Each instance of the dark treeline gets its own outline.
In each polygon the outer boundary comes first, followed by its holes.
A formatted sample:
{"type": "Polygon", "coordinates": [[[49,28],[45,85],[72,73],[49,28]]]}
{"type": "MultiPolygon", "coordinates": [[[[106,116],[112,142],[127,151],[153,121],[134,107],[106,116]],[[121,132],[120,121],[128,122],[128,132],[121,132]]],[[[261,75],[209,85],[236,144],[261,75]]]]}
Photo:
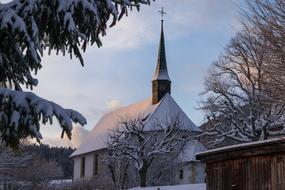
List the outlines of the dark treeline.
{"type": "Polygon", "coordinates": [[[63,173],[63,178],[72,178],[73,166],[73,161],[69,157],[74,150],[70,146],[69,148],[63,147],[52,147],[46,144],[41,144],[39,145],[34,144],[30,145],[25,145],[21,151],[26,152],[32,154],[41,159],[45,160],[49,162],[53,161],[57,163],[61,168],[63,173]]]}
{"type": "Polygon", "coordinates": [[[25,143],[18,150],[14,150],[7,147],[2,147],[0,150],[0,189],[1,187],[1,183],[7,182],[13,184],[17,184],[21,181],[21,184],[30,185],[47,183],[52,180],[63,179],[68,179],[72,178],[73,164],[71,159],[69,159],[70,154],[75,150],[71,148],[59,147],[51,147],[48,145],[42,144],[40,145],[25,143]]]}

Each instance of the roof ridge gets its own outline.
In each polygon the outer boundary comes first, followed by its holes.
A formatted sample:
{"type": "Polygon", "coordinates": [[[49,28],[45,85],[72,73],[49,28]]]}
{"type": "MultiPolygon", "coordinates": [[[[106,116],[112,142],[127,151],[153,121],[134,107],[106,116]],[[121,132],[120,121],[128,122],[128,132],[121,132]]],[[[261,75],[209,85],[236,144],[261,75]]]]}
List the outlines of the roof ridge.
{"type": "Polygon", "coordinates": [[[149,122],[147,121],[150,120],[150,119],[156,111],[160,106],[163,101],[167,95],[170,96],[170,94],[168,93],[166,94],[165,95],[157,104],[158,104],[152,113],[150,114],[145,122],[149,122]]]}

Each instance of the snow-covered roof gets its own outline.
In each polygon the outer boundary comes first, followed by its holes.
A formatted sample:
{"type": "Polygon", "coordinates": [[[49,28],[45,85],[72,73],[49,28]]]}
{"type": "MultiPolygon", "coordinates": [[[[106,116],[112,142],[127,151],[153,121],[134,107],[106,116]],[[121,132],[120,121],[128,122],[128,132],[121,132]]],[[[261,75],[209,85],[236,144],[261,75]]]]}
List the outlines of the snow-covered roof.
{"type": "Polygon", "coordinates": [[[145,121],[146,129],[150,129],[154,121],[167,121],[171,118],[179,116],[180,121],[183,123],[183,128],[191,130],[197,132],[202,132],[188,117],[175,101],[169,94],[166,94],[159,103],[152,105],[152,100],[150,98],[141,102],[136,103],[126,107],[121,108],[112,112],[105,114],[99,121],[87,137],[85,141],[74,151],[70,157],[72,157],[90,152],[101,149],[106,148],[106,142],[111,131],[117,128],[122,120],[140,117],[147,118],[145,121]]]}
{"type": "Polygon", "coordinates": [[[223,147],[209,150],[201,152],[196,154],[196,157],[200,157],[217,154],[219,153],[230,152],[237,150],[238,150],[255,147],[259,147],[272,144],[283,143],[285,142],[285,137],[278,137],[280,138],[275,138],[266,140],[256,141],[247,143],[243,143],[234,145],[228,146],[223,147]]]}

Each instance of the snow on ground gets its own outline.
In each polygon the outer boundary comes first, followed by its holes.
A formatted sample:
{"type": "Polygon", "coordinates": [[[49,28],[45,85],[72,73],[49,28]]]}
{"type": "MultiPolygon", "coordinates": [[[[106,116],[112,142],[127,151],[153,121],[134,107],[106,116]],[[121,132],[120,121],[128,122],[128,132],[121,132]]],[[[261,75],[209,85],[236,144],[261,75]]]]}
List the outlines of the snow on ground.
{"type": "Polygon", "coordinates": [[[67,184],[71,184],[72,183],[72,179],[62,179],[60,180],[51,180],[49,183],[49,185],[58,185],[67,184]]]}
{"type": "Polygon", "coordinates": [[[200,183],[202,184],[188,184],[184,185],[168,186],[162,186],[152,187],[148,187],[142,188],[138,187],[130,189],[128,190],[206,190],[206,184],[204,183],[200,183]]]}

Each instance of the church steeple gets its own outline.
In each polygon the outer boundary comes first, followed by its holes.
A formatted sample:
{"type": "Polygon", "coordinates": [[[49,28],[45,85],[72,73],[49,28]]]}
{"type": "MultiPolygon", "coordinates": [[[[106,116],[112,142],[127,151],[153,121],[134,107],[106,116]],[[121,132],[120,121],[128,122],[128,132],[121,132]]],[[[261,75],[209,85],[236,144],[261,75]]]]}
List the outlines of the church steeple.
{"type": "MultiPolygon", "coordinates": [[[[152,82],[152,104],[156,104],[157,103],[163,98],[165,94],[169,93],[170,95],[171,91],[171,83],[170,78],[168,74],[166,58],[165,47],[164,37],[163,24],[163,18],[161,21],[161,30],[160,43],[158,53],[157,64],[156,69],[152,82]]],[[[162,10],[160,12],[162,15],[163,17],[163,14],[167,14],[163,11],[163,7],[162,10]]]]}
{"type": "Polygon", "coordinates": [[[167,66],[166,58],[165,47],[164,37],[163,24],[163,20],[161,20],[161,30],[160,43],[158,53],[157,64],[155,73],[153,78],[153,82],[155,80],[160,80],[158,79],[165,80],[170,80],[168,73],[167,66]]]}

